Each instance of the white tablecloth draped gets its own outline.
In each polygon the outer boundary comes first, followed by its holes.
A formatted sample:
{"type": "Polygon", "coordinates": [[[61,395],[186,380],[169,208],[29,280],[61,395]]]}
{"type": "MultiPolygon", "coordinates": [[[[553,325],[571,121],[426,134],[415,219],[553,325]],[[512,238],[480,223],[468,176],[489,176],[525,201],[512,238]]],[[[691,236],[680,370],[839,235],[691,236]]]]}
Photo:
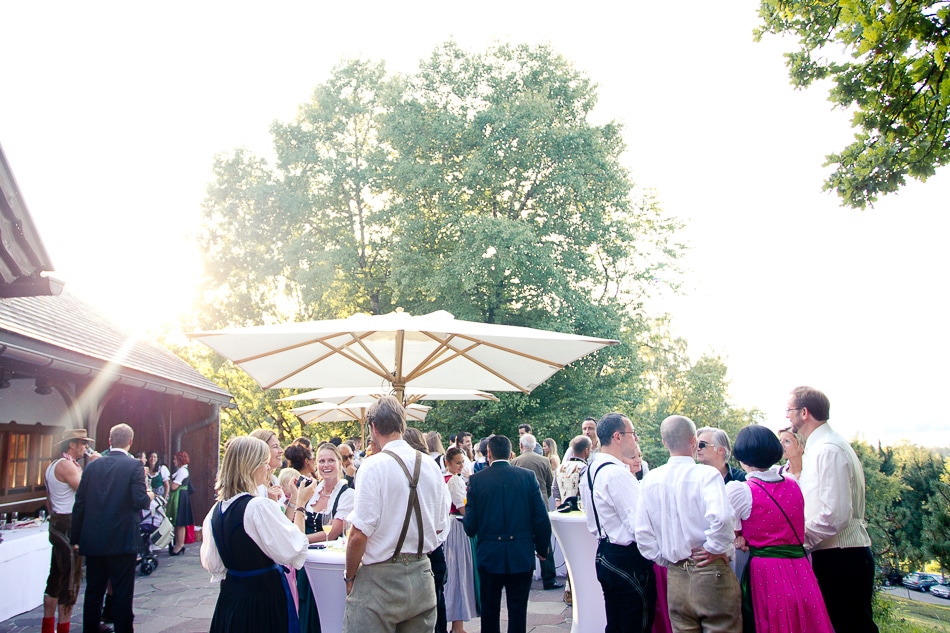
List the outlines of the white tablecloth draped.
{"type": "Polygon", "coordinates": [[[35,527],[2,531],[3,541],[0,545],[0,621],[6,620],[14,616],[31,610],[42,604],[43,595],[49,571],[51,547],[48,537],[48,523],[35,527]]]}
{"type": "Polygon", "coordinates": [[[570,578],[572,590],[572,633],[602,633],[606,625],[606,617],[602,589],[596,575],[595,562],[597,542],[586,526],[586,515],[582,512],[559,513],[553,512],[549,514],[554,534],[561,546],[570,578]]]}
{"type": "Polygon", "coordinates": [[[346,590],[344,581],[345,549],[331,547],[329,548],[309,551],[304,568],[308,576],[319,614],[322,633],[341,633],[345,608],[346,590]]]}

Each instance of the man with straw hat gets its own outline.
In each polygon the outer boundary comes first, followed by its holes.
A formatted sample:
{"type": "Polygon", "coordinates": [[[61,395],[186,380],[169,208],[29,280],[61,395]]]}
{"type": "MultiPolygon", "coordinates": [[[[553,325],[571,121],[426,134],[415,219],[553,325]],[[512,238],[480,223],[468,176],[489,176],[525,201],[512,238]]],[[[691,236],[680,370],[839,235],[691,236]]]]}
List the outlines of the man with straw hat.
{"type": "Polygon", "coordinates": [[[52,546],[50,571],[43,598],[44,610],[41,633],[67,633],[70,628],[71,612],[77,600],[81,579],[82,559],[70,544],[73,505],[82,474],[82,469],[78,460],[87,454],[91,462],[100,456],[89,447],[95,441],[87,435],[86,429],[69,429],[64,432],[60,445],[61,456],[55,459],[46,470],[45,476],[50,514],[49,539],[52,546]],[[58,606],[59,626],[54,625],[58,606]]]}

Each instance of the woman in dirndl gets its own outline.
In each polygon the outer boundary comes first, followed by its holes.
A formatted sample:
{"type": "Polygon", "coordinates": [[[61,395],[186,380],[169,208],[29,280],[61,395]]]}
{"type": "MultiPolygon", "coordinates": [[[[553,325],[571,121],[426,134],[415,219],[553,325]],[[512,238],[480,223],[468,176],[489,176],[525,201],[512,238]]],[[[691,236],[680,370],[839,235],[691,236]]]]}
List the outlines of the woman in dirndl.
{"type": "MultiPolygon", "coordinates": [[[[279,505],[255,494],[257,487],[270,479],[269,448],[262,440],[242,435],[228,442],[216,485],[217,501],[204,520],[201,553],[202,566],[222,581],[210,628],[210,633],[298,633],[299,625],[284,566],[292,566],[299,570],[306,560],[308,540],[304,533],[305,515],[303,510],[295,512],[293,524],[282,515],[279,505]]],[[[304,506],[313,496],[317,484],[311,482],[296,489],[294,508],[304,506]]]]}

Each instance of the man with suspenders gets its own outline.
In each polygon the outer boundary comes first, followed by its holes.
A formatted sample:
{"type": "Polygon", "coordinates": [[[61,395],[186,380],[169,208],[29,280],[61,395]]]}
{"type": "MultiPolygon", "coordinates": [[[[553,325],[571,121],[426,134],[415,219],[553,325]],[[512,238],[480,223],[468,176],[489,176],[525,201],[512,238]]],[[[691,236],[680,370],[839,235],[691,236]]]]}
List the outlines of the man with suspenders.
{"type": "Polygon", "coordinates": [[[607,624],[606,633],[643,633],[651,630],[653,621],[657,594],[653,563],[640,555],[634,535],[635,530],[634,519],[639,499],[639,482],[622,460],[636,455],[638,448],[638,438],[630,419],[619,413],[608,413],[599,420],[596,429],[601,448],[581,476],[580,491],[586,512],[588,530],[599,540],[595,563],[596,573],[603,590],[607,624]]]}
{"type": "Polygon", "coordinates": [[[439,534],[448,529],[449,495],[439,468],[432,459],[409,446],[402,438],[405,428],[405,412],[399,401],[390,395],[376,401],[367,412],[368,424],[377,453],[365,460],[356,475],[354,508],[348,518],[352,525],[347,544],[344,578],[347,594],[343,631],[347,633],[382,632],[399,630],[408,633],[432,633],[436,620],[436,593],[428,554],[442,543],[439,534]]]}

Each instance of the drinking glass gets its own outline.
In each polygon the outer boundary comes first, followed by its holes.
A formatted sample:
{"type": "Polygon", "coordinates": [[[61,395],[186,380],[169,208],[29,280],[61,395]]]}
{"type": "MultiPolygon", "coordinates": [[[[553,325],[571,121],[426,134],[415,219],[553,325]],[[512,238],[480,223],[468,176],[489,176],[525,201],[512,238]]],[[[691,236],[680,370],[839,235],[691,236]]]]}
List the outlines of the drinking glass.
{"type": "Polygon", "coordinates": [[[5,529],[8,520],[8,516],[7,513],[0,513],[0,530],[5,529]]]}
{"type": "Polygon", "coordinates": [[[18,512],[12,512],[11,515],[11,525],[12,527],[16,527],[17,521],[18,523],[19,516],[18,512]]]}
{"type": "Polygon", "coordinates": [[[45,522],[47,519],[47,511],[44,509],[40,509],[38,514],[38,518],[39,518],[41,522],[45,522]]]}
{"type": "Polygon", "coordinates": [[[332,529],[333,517],[331,513],[326,512],[322,514],[322,529],[326,537],[326,541],[329,541],[329,534],[332,529]]]}

